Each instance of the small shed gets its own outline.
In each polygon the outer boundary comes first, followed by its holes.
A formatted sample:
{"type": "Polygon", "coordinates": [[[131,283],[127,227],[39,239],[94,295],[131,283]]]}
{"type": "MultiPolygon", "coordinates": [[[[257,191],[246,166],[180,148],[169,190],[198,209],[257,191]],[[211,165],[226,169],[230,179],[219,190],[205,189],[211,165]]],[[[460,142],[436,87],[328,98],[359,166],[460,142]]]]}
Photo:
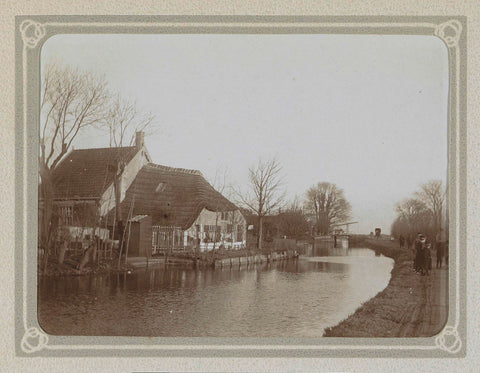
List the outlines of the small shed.
{"type": "Polygon", "coordinates": [[[128,256],[131,257],[137,256],[144,257],[151,257],[152,251],[152,217],[148,215],[136,215],[130,219],[128,224],[131,226],[127,227],[129,232],[128,245],[128,256]]]}

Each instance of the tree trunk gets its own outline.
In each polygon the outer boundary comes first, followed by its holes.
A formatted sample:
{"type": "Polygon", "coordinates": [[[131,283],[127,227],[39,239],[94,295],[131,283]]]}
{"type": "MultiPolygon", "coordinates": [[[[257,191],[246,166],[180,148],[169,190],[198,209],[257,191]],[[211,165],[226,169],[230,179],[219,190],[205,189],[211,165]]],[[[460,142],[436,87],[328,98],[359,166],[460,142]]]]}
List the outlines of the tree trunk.
{"type": "Polygon", "coordinates": [[[52,244],[52,239],[54,235],[55,227],[55,223],[53,217],[53,198],[54,194],[53,189],[53,184],[50,171],[44,163],[40,161],[39,169],[40,167],[41,186],[40,191],[43,202],[43,208],[42,221],[39,222],[40,234],[39,240],[40,245],[44,250],[44,254],[43,261],[44,271],[46,271],[52,244]]]}
{"type": "Polygon", "coordinates": [[[263,216],[259,215],[258,222],[259,229],[258,234],[258,242],[257,246],[259,251],[261,252],[262,250],[262,245],[263,227],[263,216]]]}

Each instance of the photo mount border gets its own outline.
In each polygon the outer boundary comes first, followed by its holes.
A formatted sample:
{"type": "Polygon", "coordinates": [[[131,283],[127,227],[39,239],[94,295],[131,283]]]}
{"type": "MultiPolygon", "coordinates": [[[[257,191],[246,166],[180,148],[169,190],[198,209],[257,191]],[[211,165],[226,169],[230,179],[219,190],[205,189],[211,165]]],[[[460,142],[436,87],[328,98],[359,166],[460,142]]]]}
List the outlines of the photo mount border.
{"type": "Polygon", "coordinates": [[[15,223],[15,271],[16,275],[15,298],[15,327],[16,353],[20,356],[97,356],[233,357],[248,357],[255,356],[278,357],[463,357],[466,353],[466,108],[466,30],[467,18],[463,16],[409,16],[393,17],[371,16],[119,16],[16,16],[16,105],[15,164],[16,168],[15,223]],[[28,211],[38,211],[38,136],[40,85],[40,48],[49,37],[62,34],[113,34],[126,33],[145,34],[294,34],[414,35],[433,36],[440,38],[448,49],[449,67],[448,128],[448,204],[451,251],[449,277],[449,310],[447,323],[439,335],[428,338],[216,338],[59,336],[47,335],[37,323],[37,215],[28,211]]]}

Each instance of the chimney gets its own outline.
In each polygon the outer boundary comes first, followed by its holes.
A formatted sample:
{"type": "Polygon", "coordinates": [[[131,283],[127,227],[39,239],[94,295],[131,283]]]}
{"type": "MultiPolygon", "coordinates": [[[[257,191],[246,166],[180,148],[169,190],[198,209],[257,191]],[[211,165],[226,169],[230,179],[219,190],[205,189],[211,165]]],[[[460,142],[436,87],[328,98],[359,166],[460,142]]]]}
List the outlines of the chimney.
{"type": "Polygon", "coordinates": [[[135,141],[136,145],[136,149],[139,150],[144,146],[144,132],[142,131],[140,132],[136,132],[136,136],[135,141]]]}

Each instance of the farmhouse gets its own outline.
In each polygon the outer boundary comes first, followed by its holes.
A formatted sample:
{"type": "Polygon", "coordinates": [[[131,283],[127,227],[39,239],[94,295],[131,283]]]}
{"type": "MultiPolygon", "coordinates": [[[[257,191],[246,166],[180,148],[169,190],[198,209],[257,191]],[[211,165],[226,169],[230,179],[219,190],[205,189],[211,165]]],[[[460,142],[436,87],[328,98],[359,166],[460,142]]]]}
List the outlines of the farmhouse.
{"type": "Polygon", "coordinates": [[[70,151],[54,171],[54,203],[59,216],[59,224],[67,229],[75,242],[87,240],[96,235],[102,239],[111,238],[125,241],[132,255],[148,256],[157,252],[167,250],[182,250],[189,248],[202,251],[217,248],[221,245],[225,247],[237,248],[245,245],[245,220],[237,207],[218,192],[208,183],[199,171],[168,167],[154,164],[145,146],[143,133],[137,133],[135,146],[91,149],[79,149],[70,151]]]}
{"type": "Polygon", "coordinates": [[[132,254],[143,256],[147,254],[144,250],[150,250],[154,253],[167,250],[178,250],[191,249],[202,251],[218,248],[222,246],[226,248],[239,248],[246,245],[246,225],[245,220],[238,208],[210,185],[199,171],[168,167],[149,163],[141,169],[127,191],[124,199],[120,204],[123,216],[128,216],[128,221],[138,224],[129,224],[128,229],[133,233],[129,242],[129,249],[132,254]],[[136,234],[144,230],[143,237],[151,237],[150,242],[143,241],[141,235],[136,234]]]}
{"type": "MultiPolygon", "coordinates": [[[[53,171],[54,195],[54,203],[59,219],[60,226],[68,227],[70,234],[75,241],[83,240],[96,235],[103,239],[108,238],[109,234],[107,229],[109,225],[115,225],[114,221],[108,222],[101,218],[116,207],[116,200],[120,201],[124,199],[126,191],[135,178],[139,170],[151,160],[144,143],[143,133],[137,133],[135,146],[123,147],[80,149],[70,151],[53,171]]],[[[117,214],[116,219],[121,221],[122,217],[117,214]]]]}

